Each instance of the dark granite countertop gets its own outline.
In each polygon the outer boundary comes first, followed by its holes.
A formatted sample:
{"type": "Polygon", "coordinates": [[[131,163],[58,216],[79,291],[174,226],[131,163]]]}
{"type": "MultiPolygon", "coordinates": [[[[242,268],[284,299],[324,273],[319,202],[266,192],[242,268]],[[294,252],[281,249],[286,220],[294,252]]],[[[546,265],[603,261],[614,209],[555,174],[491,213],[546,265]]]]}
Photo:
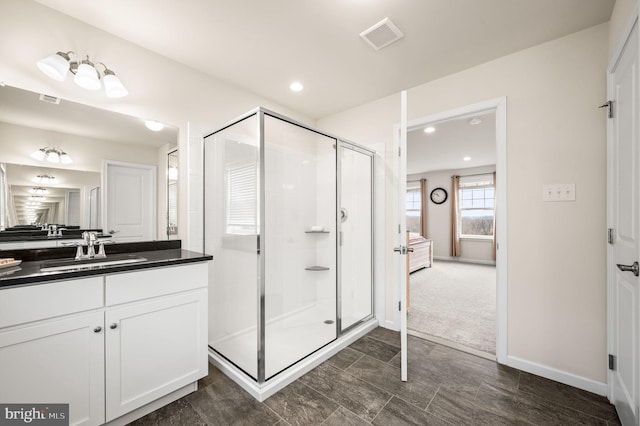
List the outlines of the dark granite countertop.
{"type": "Polygon", "coordinates": [[[122,254],[129,254],[143,257],[147,259],[141,262],[116,265],[96,266],[84,265],[79,269],[60,271],[41,272],[40,267],[48,261],[64,259],[73,260],[75,253],[75,247],[40,249],[12,250],[0,250],[0,258],[12,258],[23,261],[19,266],[0,269],[0,290],[16,286],[39,284],[55,280],[75,279],[84,277],[178,265],[212,260],[212,255],[183,250],[179,240],[172,241],[157,241],[137,243],[124,243],[104,246],[108,257],[104,260],[109,260],[109,255],[122,254]]]}
{"type": "MultiPolygon", "coordinates": [[[[55,240],[78,239],[82,239],[82,230],[71,230],[69,231],[63,230],[61,235],[48,235],[47,231],[0,231],[0,242],[7,242],[38,241],[55,240]]],[[[105,234],[101,232],[97,232],[97,237],[99,239],[111,238],[111,235],[105,234]]],[[[87,230],[92,232],[96,232],[95,230],[87,230]]]]}
{"type": "MultiPolygon", "coordinates": [[[[69,240],[73,239],[78,240],[82,239],[81,235],[75,234],[65,234],[61,235],[50,236],[44,235],[22,236],[8,237],[6,236],[0,237],[0,243],[5,242],[27,242],[31,241],[64,240],[69,240]]],[[[111,238],[111,235],[97,235],[96,238],[101,239],[111,238]]]]}

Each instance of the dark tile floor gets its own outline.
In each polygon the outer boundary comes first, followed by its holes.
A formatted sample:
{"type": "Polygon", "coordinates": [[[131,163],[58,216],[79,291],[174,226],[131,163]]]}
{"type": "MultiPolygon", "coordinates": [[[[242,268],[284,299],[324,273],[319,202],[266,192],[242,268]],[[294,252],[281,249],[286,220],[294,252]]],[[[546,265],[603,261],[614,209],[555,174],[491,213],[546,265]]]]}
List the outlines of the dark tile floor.
{"type": "Polygon", "coordinates": [[[545,425],[620,425],[615,410],[605,398],[439,345],[409,336],[409,382],[400,382],[400,353],[399,334],[382,328],[373,331],[262,403],[255,400],[212,365],[208,376],[199,381],[199,390],[132,423],[136,426],[149,425],[341,425],[545,425]]]}

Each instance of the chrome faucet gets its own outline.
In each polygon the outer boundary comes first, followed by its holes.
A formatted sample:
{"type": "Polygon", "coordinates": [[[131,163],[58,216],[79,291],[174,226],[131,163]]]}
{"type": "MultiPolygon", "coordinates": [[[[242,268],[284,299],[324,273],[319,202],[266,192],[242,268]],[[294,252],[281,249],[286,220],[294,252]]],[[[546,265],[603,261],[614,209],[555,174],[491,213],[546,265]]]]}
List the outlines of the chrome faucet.
{"type": "Polygon", "coordinates": [[[97,241],[97,234],[94,232],[90,232],[86,231],[82,233],[82,242],[64,243],[62,244],[67,245],[76,245],[77,247],[76,254],[74,259],[79,260],[99,258],[106,258],[106,254],[104,248],[104,244],[112,243],[109,241],[97,241]],[[87,252],[88,253],[84,254],[83,247],[85,244],[87,247],[87,252]],[[96,255],[95,249],[95,245],[99,245],[99,250],[96,255]]]}

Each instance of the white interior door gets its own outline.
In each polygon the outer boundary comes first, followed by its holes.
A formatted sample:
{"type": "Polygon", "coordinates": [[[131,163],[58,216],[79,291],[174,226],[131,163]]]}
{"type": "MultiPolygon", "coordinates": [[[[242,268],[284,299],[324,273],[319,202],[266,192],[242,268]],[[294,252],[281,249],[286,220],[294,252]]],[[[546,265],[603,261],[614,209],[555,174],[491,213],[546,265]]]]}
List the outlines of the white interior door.
{"type": "Polygon", "coordinates": [[[67,191],[66,196],[65,225],[73,225],[77,226],[80,225],[80,191],[76,190],[71,191],[67,191]]]}
{"type": "Polygon", "coordinates": [[[610,399],[615,405],[623,425],[638,425],[640,420],[639,412],[639,368],[640,364],[639,349],[639,309],[640,297],[638,271],[640,244],[640,172],[640,144],[638,126],[638,31],[637,22],[609,76],[609,92],[613,107],[613,116],[610,121],[608,161],[609,165],[609,225],[611,229],[608,266],[609,288],[608,306],[609,314],[609,338],[610,362],[609,385],[610,399]]]}
{"type": "Polygon", "coordinates": [[[156,166],[151,165],[106,161],[104,162],[103,183],[105,200],[103,204],[104,230],[112,235],[113,241],[120,242],[147,241],[156,239],[156,166]]]}
{"type": "Polygon", "coordinates": [[[88,219],[87,221],[89,229],[95,229],[100,227],[100,187],[94,187],[89,190],[88,209],[88,219]]]}
{"type": "Polygon", "coordinates": [[[407,96],[406,91],[401,91],[401,118],[400,127],[395,136],[394,147],[395,154],[394,168],[397,187],[393,194],[397,194],[394,203],[396,210],[397,232],[394,232],[394,249],[395,254],[394,265],[396,287],[399,291],[399,317],[401,337],[401,381],[407,381],[407,299],[407,265],[406,258],[407,254],[406,239],[406,170],[407,160],[406,156],[407,144],[407,96]]]}

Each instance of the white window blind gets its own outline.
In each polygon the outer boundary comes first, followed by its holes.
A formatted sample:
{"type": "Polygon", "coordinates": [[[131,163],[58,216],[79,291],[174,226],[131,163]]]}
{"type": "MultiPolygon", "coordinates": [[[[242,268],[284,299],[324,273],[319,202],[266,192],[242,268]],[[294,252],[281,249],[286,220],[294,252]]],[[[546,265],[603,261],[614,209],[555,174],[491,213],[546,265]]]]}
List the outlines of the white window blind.
{"type": "Polygon", "coordinates": [[[460,190],[459,197],[459,228],[461,237],[482,237],[487,238],[493,236],[493,229],[495,202],[495,191],[492,173],[487,175],[463,176],[460,179],[459,186],[460,190]]]}
{"type": "Polygon", "coordinates": [[[244,235],[256,234],[257,198],[257,170],[255,165],[248,165],[227,170],[227,183],[226,230],[227,234],[244,235]]]}

